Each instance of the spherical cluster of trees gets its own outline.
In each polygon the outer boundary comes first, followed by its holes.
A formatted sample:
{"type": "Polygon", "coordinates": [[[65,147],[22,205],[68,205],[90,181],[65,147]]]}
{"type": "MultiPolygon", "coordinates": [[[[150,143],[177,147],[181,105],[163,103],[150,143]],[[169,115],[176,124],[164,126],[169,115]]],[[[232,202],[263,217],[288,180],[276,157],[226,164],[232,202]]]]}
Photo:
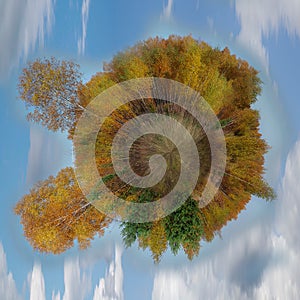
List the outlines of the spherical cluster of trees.
{"type": "MultiPolygon", "coordinates": [[[[130,247],[136,240],[141,249],[149,248],[155,262],[159,261],[163,253],[169,248],[175,254],[182,248],[190,260],[199,253],[201,240],[211,241],[214,237],[229,220],[236,219],[253,195],[269,200],[274,198],[274,190],[263,180],[264,168],[264,155],[269,148],[259,132],[259,112],[253,109],[252,105],[261,91],[261,82],[258,76],[258,72],[245,61],[231,54],[228,48],[222,50],[211,47],[190,37],[171,36],[167,39],[151,38],[115,55],[110,63],[104,64],[103,71],[96,74],[86,83],[82,83],[78,65],[69,61],[60,61],[54,58],[41,60],[29,63],[20,76],[19,89],[20,98],[25,102],[29,109],[28,119],[41,124],[54,131],[67,131],[72,140],[77,122],[85,108],[98,94],[117,83],[135,78],[148,77],[161,77],[175,80],[187,85],[200,93],[212,108],[219,120],[224,132],[227,151],[226,170],[221,184],[214,198],[207,206],[200,208],[196,198],[192,194],[181,207],[164,218],[155,222],[141,223],[121,222],[121,233],[125,246],[130,247]]],[[[81,249],[87,248],[96,234],[103,235],[104,231],[112,221],[87,201],[79,187],[72,168],[67,168],[60,171],[57,176],[38,183],[15,205],[15,213],[20,215],[26,237],[34,248],[42,252],[60,253],[73,246],[77,240],[81,249]]],[[[176,179],[180,170],[177,163],[178,153],[174,150],[165,157],[172,176],[167,176],[162,183],[148,189],[136,188],[124,184],[113,171],[110,156],[111,143],[115,134],[121,126],[133,117],[149,112],[157,112],[186,120],[186,124],[194,124],[193,117],[179,107],[158,99],[144,99],[144,101],[135,100],[112,113],[100,130],[96,141],[95,152],[98,170],[106,185],[119,196],[129,201],[144,202],[154,201],[172,189],[172,180],[176,179]]],[[[156,136],[149,135],[137,141],[131,152],[131,160],[134,171],[142,176],[150,172],[147,162],[150,155],[161,149],[162,145],[168,147],[168,141],[160,141],[159,148],[156,136]]],[[[198,183],[196,188],[199,196],[205,185],[210,168],[210,151],[208,141],[200,126],[195,125],[191,130],[195,133],[201,164],[198,183]]]]}

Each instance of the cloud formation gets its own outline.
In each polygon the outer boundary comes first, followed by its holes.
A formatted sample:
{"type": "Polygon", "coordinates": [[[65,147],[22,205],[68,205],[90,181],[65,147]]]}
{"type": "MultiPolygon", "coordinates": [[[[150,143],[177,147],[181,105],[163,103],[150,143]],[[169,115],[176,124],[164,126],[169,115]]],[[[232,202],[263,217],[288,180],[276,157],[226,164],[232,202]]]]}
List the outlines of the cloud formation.
{"type": "Polygon", "coordinates": [[[85,46],[87,29],[87,25],[89,14],[89,12],[90,0],[83,0],[82,5],[81,11],[82,23],[82,34],[79,38],[77,42],[78,52],[79,54],[83,55],[85,51],[85,46]]]}
{"type": "MultiPolygon", "coordinates": [[[[62,291],[52,292],[52,300],[80,300],[87,299],[88,296],[93,297],[93,300],[124,300],[123,289],[123,271],[121,259],[122,259],[122,250],[120,246],[116,244],[114,257],[112,257],[108,268],[105,273],[104,277],[99,279],[99,283],[94,288],[93,293],[91,296],[92,278],[92,273],[89,266],[96,262],[95,259],[99,259],[99,251],[96,253],[90,252],[93,257],[91,257],[87,260],[85,256],[81,257],[82,258],[76,257],[66,259],[64,265],[64,293],[62,299],[61,297],[62,291]]],[[[104,252],[104,257],[106,257],[105,250],[104,252]]]]}
{"type": "MultiPolygon", "coordinates": [[[[80,256],[66,258],[64,262],[64,290],[53,290],[50,296],[52,300],[82,300],[86,299],[103,300],[124,300],[123,284],[122,249],[120,245],[108,240],[104,243],[100,243],[103,247],[99,252],[99,248],[95,249],[90,249],[80,256]],[[92,289],[92,277],[96,275],[98,270],[94,270],[94,265],[103,259],[108,263],[104,277],[99,279],[98,283],[92,289]]],[[[26,289],[20,294],[18,290],[12,273],[7,271],[7,265],[6,256],[0,240],[0,300],[18,300],[25,299],[26,289]]],[[[44,279],[44,275],[42,269],[42,264],[35,262],[32,269],[27,276],[27,281],[24,281],[23,288],[28,289],[29,297],[30,300],[46,300],[46,288],[48,281],[44,279]]]]}
{"type": "Polygon", "coordinates": [[[120,246],[116,245],[115,250],[115,256],[114,261],[111,262],[109,268],[106,272],[105,278],[100,278],[99,283],[94,289],[94,293],[93,300],[124,300],[123,289],[123,272],[121,260],[122,251],[120,246]]]}
{"type": "Polygon", "coordinates": [[[64,264],[64,279],[65,291],[63,296],[63,300],[80,300],[85,299],[89,292],[91,288],[91,277],[86,272],[82,271],[80,267],[79,258],[77,257],[75,258],[67,259],[64,264]]]}
{"type": "Polygon", "coordinates": [[[10,71],[19,61],[22,57],[26,57],[30,51],[34,48],[37,42],[43,44],[45,34],[50,31],[53,21],[53,10],[54,0],[29,0],[27,1],[12,0],[8,1],[0,1],[0,41],[1,45],[0,50],[0,77],[6,77],[10,71]]]}
{"type": "Polygon", "coordinates": [[[40,263],[35,263],[30,277],[30,300],[46,300],[45,291],[45,286],[44,277],[42,272],[41,265],[40,263]]]}
{"type": "Polygon", "coordinates": [[[11,272],[8,272],[7,267],[6,255],[3,248],[1,241],[0,243],[0,299],[7,300],[16,300],[21,299],[20,295],[18,293],[13,275],[11,272]]]}
{"type": "Polygon", "coordinates": [[[172,18],[173,2],[173,0],[168,0],[168,2],[166,6],[164,4],[163,11],[163,12],[161,16],[162,19],[168,21],[172,18]]]}
{"type": "Polygon", "coordinates": [[[236,14],[241,26],[241,29],[237,37],[238,42],[239,42],[254,53],[267,70],[269,61],[267,50],[263,42],[263,38],[267,38],[272,34],[278,34],[279,30],[281,29],[285,30],[290,37],[296,36],[300,37],[300,1],[296,0],[283,1],[281,0],[235,0],[235,6],[236,14]]]}
{"type": "Polygon", "coordinates": [[[59,291],[56,295],[54,291],[52,291],[52,300],[60,300],[61,299],[60,297],[60,293],[59,291]]]}
{"type": "Polygon", "coordinates": [[[221,248],[210,256],[200,257],[199,261],[191,266],[187,265],[179,269],[166,269],[158,271],[155,277],[152,298],[156,300],[163,299],[223,299],[300,299],[300,257],[299,253],[300,247],[300,237],[297,233],[300,223],[299,217],[300,205],[299,201],[300,187],[296,180],[300,175],[300,140],[288,156],[281,189],[277,203],[275,217],[266,218],[246,230],[236,232],[221,242],[221,248]]]}
{"type": "Polygon", "coordinates": [[[31,187],[34,184],[38,181],[44,179],[50,175],[54,175],[59,169],[61,167],[67,163],[70,163],[71,145],[69,150],[67,143],[63,141],[63,137],[58,134],[54,134],[49,132],[45,129],[39,127],[35,125],[30,125],[30,146],[28,156],[27,170],[26,179],[27,185],[31,187]]]}

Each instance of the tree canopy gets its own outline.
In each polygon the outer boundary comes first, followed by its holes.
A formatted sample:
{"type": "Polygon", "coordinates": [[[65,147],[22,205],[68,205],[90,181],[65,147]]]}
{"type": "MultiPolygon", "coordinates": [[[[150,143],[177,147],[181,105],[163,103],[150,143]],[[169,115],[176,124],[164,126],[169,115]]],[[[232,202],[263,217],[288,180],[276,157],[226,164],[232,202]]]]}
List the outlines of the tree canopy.
{"type": "MultiPolygon", "coordinates": [[[[78,119],[82,111],[95,96],[114,84],[131,79],[151,76],[173,79],[189,86],[200,93],[210,105],[220,121],[225,137],[227,152],[226,170],[221,184],[214,198],[207,206],[200,208],[197,201],[193,195],[177,210],[159,221],[135,224],[128,222],[121,223],[121,233],[125,246],[130,247],[136,240],[141,249],[150,248],[154,261],[159,262],[162,254],[169,248],[175,255],[182,248],[190,260],[199,253],[201,240],[211,241],[230,220],[236,219],[253,195],[269,200],[275,197],[273,190],[264,179],[264,156],[269,147],[259,132],[259,112],[252,107],[261,91],[261,81],[258,76],[258,72],[245,61],[231,54],[228,48],[221,50],[189,37],[171,36],[167,39],[151,38],[115,55],[111,62],[104,64],[104,70],[96,74],[85,84],[80,83],[77,65],[69,62],[59,62],[54,59],[31,63],[23,72],[20,78],[20,96],[29,106],[34,108],[34,113],[29,112],[29,118],[53,130],[68,130],[71,140],[78,119]],[[67,80],[69,72],[73,75],[67,80]]],[[[21,217],[25,235],[33,246],[40,251],[59,253],[72,246],[75,238],[84,249],[96,233],[102,234],[109,221],[90,204],[86,202],[76,182],[72,169],[68,168],[61,171],[58,175],[36,185],[29,194],[24,196],[16,206],[15,210],[21,217]],[[59,241],[57,245],[53,245],[52,241],[59,241]]],[[[162,183],[147,189],[133,188],[123,183],[113,170],[110,154],[112,139],[121,126],[132,118],[141,114],[155,111],[172,116],[189,124],[194,124],[193,117],[187,114],[182,109],[158,99],[148,99],[144,101],[135,100],[113,112],[103,125],[98,135],[95,147],[96,163],[100,174],[105,180],[105,184],[119,196],[129,201],[142,202],[153,202],[173,187],[168,174],[162,183]]],[[[147,163],[150,149],[154,152],[159,150],[155,137],[149,136],[137,141],[132,149],[130,158],[135,171],[142,177],[149,171],[147,163]]],[[[200,195],[206,182],[211,163],[209,144],[200,126],[192,126],[201,162],[201,168],[196,190],[200,195]]],[[[169,171],[175,173],[179,170],[175,162],[179,154],[173,151],[168,158],[169,171]]]]}
{"type": "Polygon", "coordinates": [[[28,119],[41,124],[51,130],[55,131],[59,130],[64,131],[70,129],[76,120],[76,117],[83,108],[80,104],[77,91],[81,81],[81,74],[79,71],[79,65],[71,61],[60,61],[53,57],[49,59],[37,59],[36,61],[28,63],[28,65],[23,71],[19,78],[19,98],[25,102],[29,112],[27,116],[28,119]]]}
{"type": "Polygon", "coordinates": [[[21,216],[21,222],[23,226],[25,236],[34,248],[40,251],[57,254],[62,252],[73,246],[75,240],[77,240],[80,248],[83,249],[89,246],[91,241],[96,234],[103,235],[105,227],[112,221],[98,211],[91,203],[87,202],[77,183],[73,169],[69,167],[60,171],[56,177],[51,176],[46,180],[38,183],[31,189],[30,193],[26,195],[19,201],[15,207],[15,213],[21,216]]]}

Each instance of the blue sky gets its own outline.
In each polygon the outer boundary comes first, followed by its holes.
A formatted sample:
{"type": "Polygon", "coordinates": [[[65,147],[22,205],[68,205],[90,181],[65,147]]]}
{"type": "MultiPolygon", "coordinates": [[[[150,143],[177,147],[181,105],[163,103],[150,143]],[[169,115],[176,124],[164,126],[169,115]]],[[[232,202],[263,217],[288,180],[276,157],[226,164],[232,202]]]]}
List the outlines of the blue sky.
{"type": "Polygon", "coordinates": [[[233,0],[229,1],[179,0],[128,1],[116,0],[107,1],[85,0],[56,1],[50,0],[34,1],[2,0],[0,4],[0,99],[2,106],[0,113],[0,127],[2,138],[0,146],[0,174],[2,207],[0,211],[0,299],[56,299],[182,299],[300,299],[300,254],[300,239],[298,234],[300,205],[299,199],[300,155],[300,84],[300,61],[298,52],[300,47],[300,2],[296,0],[233,0]],[[167,254],[159,266],[153,266],[149,253],[140,251],[134,247],[128,250],[124,249],[118,234],[118,226],[114,225],[104,238],[95,240],[92,247],[86,251],[80,251],[75,248],[60,256],[44,255],[34,252],[24,238],[18,218],[13,214],[12,209],[16,202],[35,182],[55,173],[62,167],[72,163],[72,148],[64,135],[51,133],[26,121],[24,105],[17,98],[17,77],[27,60],[51,55],[61,58],[74,59],[81,65],[85,80],[102,68],[103,61],[108,61],[119,51],[143,39],[156,35],[165,36],[170,34],[190,34],[220,48],[227,46],[240,57],[247,60],[260,71],[264,83],[263,92],[256,106],[261,112],[261,131],[272,148],[267,157],[267,171],[266,176],[279,193],[277,201],[270,203],[254,198],[236,222],[231,222],[222,232],[222,239],[216,238],[211,244],[204,244],[197,259],[189,263],[182,254],[175,258],[167,254]]]}

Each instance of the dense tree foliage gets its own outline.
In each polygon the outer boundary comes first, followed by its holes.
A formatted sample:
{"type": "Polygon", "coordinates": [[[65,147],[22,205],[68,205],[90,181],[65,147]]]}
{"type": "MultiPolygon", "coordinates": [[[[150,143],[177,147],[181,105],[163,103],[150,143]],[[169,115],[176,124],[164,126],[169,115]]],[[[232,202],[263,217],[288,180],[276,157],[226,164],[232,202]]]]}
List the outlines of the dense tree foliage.
{"type": "Polygon", "coordinates": [[[74,123],[79,112],[83,111],[83,106],[80,104],[77,91],[81,81],[81,75],[78,65],[71,61],[60,61],[52,57],[51,59],[37,60],[28,64],[24,69],[19,79],[19,96],[26,104],[27,108],[29,108],[28,119],[44,125],[50,130],[56,131],[59,130],[64,131],[70,129],[74,123]]]}
{"type": "Polygon", "coordinates": [[[130,247],[137,239],[139,242],[139,246],[143,249],[149,248],[152,253],[153,261],[159,262],[162,254],[166,251],[168,244],[172,253],[176,255],[181,248],[182,248],[190,260],[200,251],[200,241],[204,233],[204,228],[203,219],[197,202],[191,198],[188,198],[180,208],[163,219],[155,222],[143,223],[133,223],[127,222],[122,224],[122,229],[121,233],[126,247],[130,247]]]}
{"type": "Polygon", "coordinates": [[[75,240],[77,240],[80,248],[83,249],[89,246],[91,241],[96,234],[103,235],[105,228],[109,225],[110,221],[106,216],[100,213],[92,204],[87,202],[78,185],[72,168],[65,168],[60,171],[56,177],[50,176],[47,180],[37,183],[35,187],[26,195],[21,199],[15,207],[16,214],[20,215],[25,235],[33,247],[43,252],[49,252],[57,254],[62,252],[73,246],[75,240]]]}
{"type": "MultiPolygon", "coordinates": [[[[227,222],[236,218],[250,200],[252,195],[269,200],[274,199],[274,192],[264,180],[264,155],[269,148],[259,132],[259,112],[251,108],[261,91],[261,82],[258,76],[258,72],[245,61],[231,55],[229,49],[214,49],[205,43],[197,41],[191,37],[171,36],[167,39],[151,38],[115,55],[111,62],[104,65],[104,71],[98,73],[85,84],[80,84],[75,79],[76,97],[59,89],[62,94],[44,94],[43,89],[53,82],[53,77],[45,75],[37,82],[31,83],[29,79],[36,74],[32,63],[21,77],[21,98],[37,109],[37,116],[31,119],[41,122],[50,129],[69,130],[69,135],[72,139],[76,122],[82,111],[95,96],[116,83],[135,78],[152,76],[173,79],[189,86],[200,93],[210,105],[219,119],[225,135],[227,151],[227,161],[226,170],[220,188],[212,201],[206,206],[200,209],[193,195],[177,210],[165,218],[155,222],[136,224],[127,222],[121,223],[123,242],[128,247],[137,240],[140,248],[144,249],[149,248],[156,263],[169,246],[174,255],[182,248],[190,260],[199,253],[201,240],[211,241],[227,222]],[[35,95],[43,94],[41,99],[35,95]]],[[[97,231],[101,234],[108,221],[90,205],[86,203],[75,181],[71,169],[61,171],[57,178],[52,177],[38,185],[16,205],[16,211],[21,217],[26,236],[34,247],[40,250],[58,253],[71,246],[75,238],[81,241],[84,248],[97,231]],[[60,240],[60,246],[53,246],[51,241],[60,240]],[[65,176],[63,180],[55,181],[60,176],[65,176]],[[45,227],[48,223],[53,225],[45,227]]],[[[173,187],[170,180],[179,169],[175,162],[179,156],[175,150],[167,161],[173,175],[165,178],[163,182],[150,189],[132,188],[124,184],[113,171],[110,155],[111,144],[115,134],[126,121],[138,115],[148,112],[158,111],[193,125],[191,116],[179,108],[158,99],[147,99],[146,103],[136,100],[118,109],[105,122],[99,132],[95,148],[96,161],[99,172],[105,179],[105,184],[119,196],[129,201],[142,202],[154,201],[173,187]]],[[[160,150],[154,137],[149,135],[143,139],[138,140],[132,149],[131,156],[132,165],[135,172],[142,176],[149,171],[147,163],[150,149],[155,153],[160,150]]],[[[201,161],[201,169],[196,191],[199,196],[205,185],[210,168],[210,153],[208,140],[201,132],[201,126],[193,128],[201,161]]],[[[50,61],[47,70],[52,70],[50,61]]],[[[55,71],[58,65],[53,61],[55,71]]],[[[55,78],[64,77],[58,73],[55,78]]]]}

